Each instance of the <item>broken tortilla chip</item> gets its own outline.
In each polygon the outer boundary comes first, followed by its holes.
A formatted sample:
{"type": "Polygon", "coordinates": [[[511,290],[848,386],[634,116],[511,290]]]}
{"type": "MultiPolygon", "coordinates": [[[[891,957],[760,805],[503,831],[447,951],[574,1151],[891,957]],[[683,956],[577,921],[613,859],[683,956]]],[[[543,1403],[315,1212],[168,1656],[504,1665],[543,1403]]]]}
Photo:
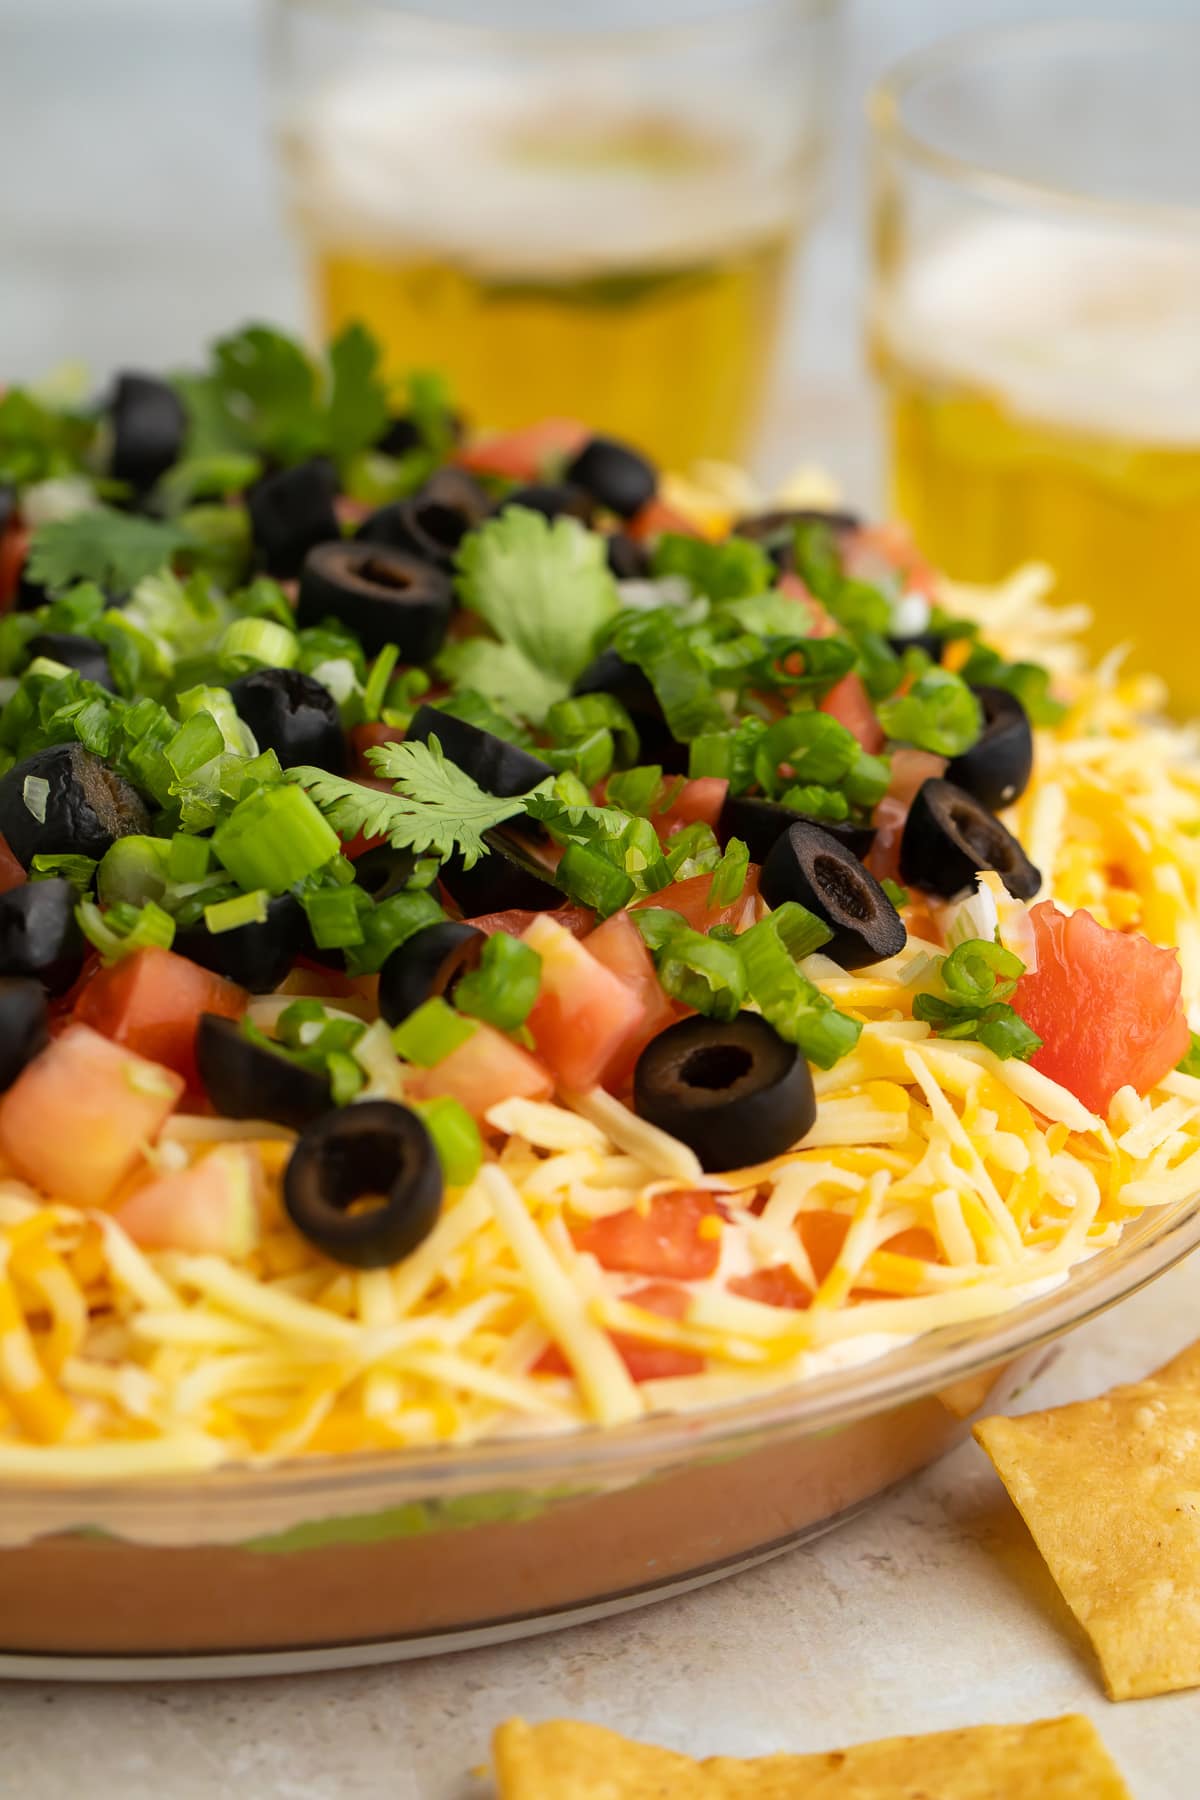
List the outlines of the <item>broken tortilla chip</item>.
{"type": "Polygon", "coordinates": [[[1117,1388],[1098,1398],[1016,1418],[989,1418],[974,1430],[1026,1523],[1062,1595],[1093,1644],[1112,1700],[1148,1696],[1200,1685],[1200,1345],[1195,1345],[1146,1380],[1117,1388]]]}
{"type": "Polygon", "coordinates": [[[499,1800],[990,1800],[1019,1795],[1022,1800],[1130,1800],[1129,1792],[1089,1720],[1077,1714],[1023,1725],[986,1726],[870,1742],[846,1750],[741,1760],[714,1757],[700,1763],[681,1753],[637,1743],[593,1724],[561,1720],[533,1726],[516,1718],[498,1728],[493,1745],[499,1800]]]}

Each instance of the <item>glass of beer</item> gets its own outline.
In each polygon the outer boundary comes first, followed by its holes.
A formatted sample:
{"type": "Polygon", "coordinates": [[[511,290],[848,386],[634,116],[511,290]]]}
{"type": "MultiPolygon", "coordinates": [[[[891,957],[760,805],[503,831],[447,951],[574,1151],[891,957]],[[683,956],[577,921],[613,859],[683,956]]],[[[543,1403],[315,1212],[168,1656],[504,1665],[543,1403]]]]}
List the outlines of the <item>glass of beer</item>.
{"type": "Polygon", "coordinates": [[[1068,24],[970,36],[909,60],[874,95],[873,282],[868,334],[886,402],[892,503],[929,557],[955,577],[991,582],[1026,558],[1053,566],[1061,598],[1092,608],[1096,649],[1130,643],[1132,665],[1164,675],[1177,711],[1200,714],[1200,104],[1200,23],[1068,24]]]}
{"type": "Polygon", "coordinates": [[[271,23],[278,124],[292,210],[308,255],[317,328],[327,333],[360,318],[384,344],[391,371],[440,368],[474,425],[505,430],[564,413],[637,442],[669,465],[684,466],[699,456],[741,459],[749,449],[778,338],[789,266],[817,198],[832,74],[834,0],[508,0],[446,0],[427,11],[401,0],[274,0],[271,23]]]}

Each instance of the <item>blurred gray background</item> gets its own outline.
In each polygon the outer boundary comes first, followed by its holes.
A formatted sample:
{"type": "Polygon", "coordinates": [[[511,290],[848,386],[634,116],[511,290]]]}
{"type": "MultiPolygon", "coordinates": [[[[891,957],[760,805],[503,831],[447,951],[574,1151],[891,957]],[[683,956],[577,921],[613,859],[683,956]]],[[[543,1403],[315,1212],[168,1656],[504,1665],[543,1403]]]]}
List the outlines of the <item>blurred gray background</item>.
{"type": "MultiPolygon", "coordinates": [[[[34,377],[67,358],[84,360],[98,378],[120,363],[151,367],[187,361],[213,335],[252,315],[302,329],[307,325],[299,266],[284,225],[266,118],[262,17],[255,0],[0,0],[0,336],[0,379],[34,377]]],[[[763,462],[776,470],[799,455],[824,461],[849,491],[868,503],[878,491],[871,402],[860,342],[865,243],[864,96],[879,73],[903,53],[951,32],[1084,11],[1067,0],[1055,7],[1023,0],[845,0],[842,71],[831,176],[823,219],[801,274],[763,462]]],[[[1093,16],[1196,15],[1200,0],[1089,0],[1093,16]]]]}

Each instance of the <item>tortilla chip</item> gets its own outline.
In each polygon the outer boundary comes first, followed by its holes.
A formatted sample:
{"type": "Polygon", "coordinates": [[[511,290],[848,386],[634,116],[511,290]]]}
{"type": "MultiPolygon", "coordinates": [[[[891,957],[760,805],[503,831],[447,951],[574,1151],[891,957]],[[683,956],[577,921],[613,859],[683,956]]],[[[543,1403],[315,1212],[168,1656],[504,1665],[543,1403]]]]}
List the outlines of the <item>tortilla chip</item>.
{"type": "Polygon", "coordinates": [[[865,1743],[844,1751],[742,1760],[712,1758],[700,1763],[682,1754],[632,1742],[604,1728],[580,1722],[558,1721],[532,1726],[517,1718],[501,1726],[493,1739],[499,1800],[998,1800],[1019,1795],[1022,1800],[1130,1800],[1129,1793],[1088,1718],[1073,1715],[1024,1725],[979,1727],[865,1743]]]}
{"type": "Polygon", "coordinates": [[[974,1429],[1024,1519],[1062,1595],[1094,1646],[1109,1696],[1115,1700],[1147,1696],[1200,1685],[1200,1348],[1197,1344],[1145,1381],[1116,1388],[1099,1398],[1017,1418],[990,1418],[974,1429]]]}

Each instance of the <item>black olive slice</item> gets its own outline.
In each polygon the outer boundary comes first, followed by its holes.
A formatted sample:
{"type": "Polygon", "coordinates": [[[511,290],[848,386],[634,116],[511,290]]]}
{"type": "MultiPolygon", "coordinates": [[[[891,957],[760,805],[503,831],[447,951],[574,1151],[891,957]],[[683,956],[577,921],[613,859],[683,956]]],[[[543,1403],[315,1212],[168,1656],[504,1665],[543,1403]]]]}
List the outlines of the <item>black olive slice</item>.
{"type": "Polygon", "coordinates": [[[1042,878],[1015,837],[974,797],[945,779],[930,779],[923,784],[912,802],[900,844],[900,871],[902,881],[932,893],[949,898],[972,886],[979,871],[992,870],[999,874],[1008,892],[1018,899],[1031,900],[1040,888],[1042,878]]]}
{"type": "Polygon", "coordinates": [[[18,493],[16,487],[10,483],[0,481],[0,533],[4,533],[18,512],[18,493]]]}
{"type": "Polygon", "coordinates": [[[0,977],[0,1091],[6,1091],[28,1063],[46,1045],[48,1034],[46,991],[41,982],[33,979],[0,977]]]}
{"type": "Polygon", "coordinates": [[[358,857],[354,863],[355,881],[377,903],[393,896],[407,886],[415,869],[417,858],[414,852],[395,848],[389,842],[375,846],[358,857]]]}
{"type": "Polygon", "coordinates": [[[116,690],[111,668],[105,648],[95,640],[86,636],[69,633],[43,632],[31,638],[26,646],[30,661],[40,657],[50,659],[76,671],[85,679],[110,691],[116,690]]]}
{"type": "Polygon", "coordinates": [[[248,1038],[235,1020],[207,1013],[201,1015],[195,1038],[196,1064],[207,1096],[218,1113],[227,1118],[268,1120],[299,1132],[330,1109],[332,1101],[329,1079],[248,1038]]]}
{"type": "Polygon", "coordinates": [[[868,854],[875,837],[874,828],[845,821],[815,820],[779,802],[752,795],[726,797],[717,825],[717,835],[723,845],[733,836],[746,843],[752,862],[764,863],[773,846],[786,830],[796,823],[814,824],[861,860],[868,854]]]}
{"type": "Polygon", "coordinates": [[[268,573],[281,579],[291,579],[300,574],[306,555],[316,546],[338,537],[339,527],[334,501],[339,486],[336,470],[327,458],[319,457],[266,475],[248,491],[246,499],[258,564],[268,573]]]}
{"type": "Polygon", "coordinates": [[[71,987],[82,969],[86,945],[75,917],[77,894],[66,879],[55,879],[26,883],[0,895],[0,976],[36,979],[55,995],[71,987]]]}
{"type": "Polygon", "coordinates": [[[566,902],[563,892],[553,884],[548,870],[515,835],[498,830],[484,834],[490,852],[467,870],[461,855],[456,852],[442,864],[438,878],[460,912],[468,919],[488,913],[512,910],[535,911],[555,910],[566,902]]]}
{"type": "Polygon", "coordinates": [[[569,483],[533,483],[512,490],[495,503],[495,512],[500,513],[510,506],[519,506],[538,513],[550,521],[563,516],[573,517],[586,524],[590,523],[595,509],[591,497],[580,488],[569,483]]]}
{"type": "Polygon", "coordinates": [[[924,652],[933,664],[940,664],[946,641],[945,636],[930,630],[899,636],[890,636],[887,641],[890,649],[899,657],[909,650],[919,650],[924,652]]]}
{"type": "Polygon", "coordinates": [[[260,750],[274,750],[284,768],[307,763],[340,774],[347,764],[346,740],[336,702],[327,688],[312,676],[293,669],[259,668],[231,683],[230,690],[239,716],[253,733],[260,750]]]}
{"type": "MultiPolygon", "coordinates": [[[[425,436],[418,422],[407,414],[393,416],[374,447],[385,455],[396,458],[425,445],[425,436]]],[[[452,413],[448,415],[448,423],[453,441],[458,444],[464,436],[464,421],[460,415],[452,413]]]]}
{"type": "Polygon", "coordinates": [[[0,832],[26,869],[36,854],[78,854],[100,859],[117,837],[149,830],[149,813],[137,791],[98,757],[77,743],[53,745],[18,763],[0,778],[0,832]],[[48,783],[48,792],[35,784],[48,783]]]}
{"type": "Polygon", "coordinates": [[[365,541],[321,542],[308,553],[301,575],[296,616],[301,627],[317,625],[331,615],[358,635],[368,655],[376,655],[388,642],[396,644],[405,663],[430,661],[442,646],[453,609],[453,589],[445,573],[401,550],[365,541]]]}
{"type": "Polygon", "coordinates": [[[221,933],[211,933],[203,922],[178,933],[173,947],[196,963],[237,983],[252,993],[272,992],[288,973],[297,955],[308,946],[307,918],[296,896],[286,893],[267,900],[267,918],[260,923],[249,923],[221,933]]]}
{"type": "Polygon", "coordinates": [[[806,508],[776,509],[738,519],[733,528],[733,534],[759,543],[781,570],[794,569],[794,537],[796,525],[804,524],[823,524],[838,537],[859,528],[862,522],[858,515],[847,511],[806,508]]]}
{"type": "Polygon", "coordinates": [[[609,570],[619,580],[634,580],[647,578],[649,571],[649,558],[644,546],[624,532],[615,532],[608,535],[606,553],[609,570]]]}
{"type": "Polygon", "coordinates": [[[485,933],[466,923],[448,920],[429,925],[406,939],[385,961],[380,976],[378,999],[380,1013],[389,1026],[395,1026],[431,998],[448,995],[460,975],[478,964],[487,938],[485,933]]]}
{"type": "Polygon", "coordinates": [[[473,778],[484,791],[500,797],[514,797],[526,794],[555,773],[551,766],[536,756],[477,726],[430,705],[420,705],[406,731],[406,740],[424,742],[435,735],[447,759],[473,778]]]}
{"type": "Polygon", "coordinates": [[[759,892],[772,908],[794,900],[821,919],[834,932],[831,940],[821,951],[846,969],[856,969],[898,954],[908,940],[905,925],[880,885],[850,850],[817,825],[800,823],[793,825],[777,840],[762,867],[759,892]]]}
{"type": "Polygon", "coordinates": [[[727,1022],[696,1015],[681,1020],[655,1037],[641,1054],[634,1070],[634,1107],[638,1115],[692,1148],[705,1171],[721,1171],[762,1161],[787,1151],[806,1135],[816,1119],[816,1101],[808,1064],[759,1014],[743,1011],[727,1022]]]}
{"type": "Polygon", "coordinates": [[[400,1261],[428,1236],[440,1214],[443,1186],[441,1168],[432,1139],[418,1114],[393,1102],[382,1100],[357,1103],[319,1119],[299,1137],[284,1176],[284,1205],[296,1229],[327,1256],[350,1267],[365,1269],[385,1267],[400,1261]]]}
{"type": "Polygon", "coordinates": [[[491,500],[482,486],[463,470],[446,468],[437,472],[419,491],[405,499],[382,506],[362,523],[356,534],[357,540],[381,544],[401,551],[449,572],[453,568],[455,556],[463,537],[489,516],[491,500]]]}
{"type": "Polygon", "coordinates": [[[1024,792],[1032,774],[1034,750],[1031,722],[1020,700],[1005,690],[990,686],[980,686],[974,689],[984,716],[984,728],[977,742],[949,764],[945,777],[976,798],[991,811],[998,811],[1014,803],[1024,792]]]}
{"type": "Polygon", "coordinates": [[[141,490],[147,489],[177,461],[182,450],[187,427],[186,411],[174,389],[162,380],[142,374],[129,372],[119,375],[108,410],[113,435],[110,465],[112,476],[141,490]]]}
{"type": "Polygon", "coordinates": [[[588,440],[563,471],[564,480],[584,490],[597,504],[624,518],[632,517],[653,498],[657,490],[657,473],[653,465],[633,447],[611,437],[596,435],[588,440]]]}

